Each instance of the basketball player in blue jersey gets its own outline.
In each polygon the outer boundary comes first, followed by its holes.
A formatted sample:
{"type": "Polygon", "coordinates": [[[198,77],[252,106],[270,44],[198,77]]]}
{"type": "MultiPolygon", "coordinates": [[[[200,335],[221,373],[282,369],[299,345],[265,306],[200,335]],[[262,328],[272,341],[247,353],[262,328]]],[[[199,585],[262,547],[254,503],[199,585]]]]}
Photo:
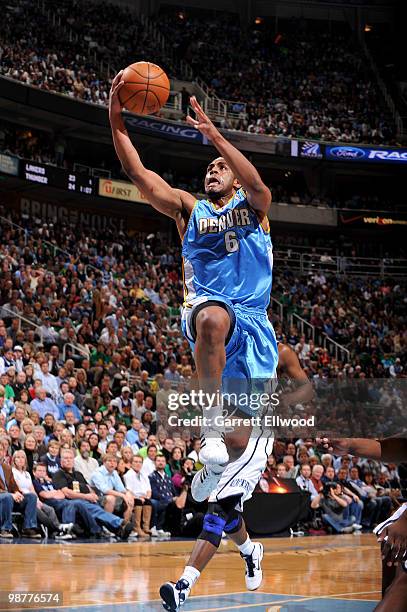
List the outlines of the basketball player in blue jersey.
{"type": "MultiPolygon", "coordinates": [[[[272,248],[267,215],[271,202],[271,193],[250,161],[225,139],[205,114],[195,98],[190,99],[197,118],[187,117],[188,123],[209,138],[220,154],[208,165],[204,183],[207,198],[199,201],[186,191],[172,188],[157,174],[145,168],[127,133],[121,114],[122,109],[118,94],[123,84],[120,72],[113,81],[110,98],[109,112],[115,149],[125,172],[154,208],[175,220],[182,241],[183,269],[185,288],[185,300],[182,317],[182,328],[193,349],[200,389],[206,402],[202,407],[205,422],[201,431],[201,447],[199,459],[206,466],[195,476],[191,491],[197,501],[204,501],[216,486],[230,458],[237,458],[246,449],[251,433],[250,426],[224,436],[222,394],[225,389],[250,391],[252,382],[258,380],[270,380],[275,374],[278,358],[275,334],[266,312],[269,303],[272,281],[272,248]]],[[[244,417],[255,414],[248,405],[236,407],[244,417]]]]}
{"type": "MultiPolygon", "coordinates": [[[[204,501],[222,484],[222,494],[211,498],[201,537],[204,546],[197,553],[197,557],[210,557],[219,545],[223,531],[240,534],[242,528],[241,507],[246,494],[251,495],[252,481],[259,478],[267,455],[272,451],[272,439],[261,430],[252,434],[252,427],[243,427],[224,435],[222,392],[237,392],[244,398],[258,382],[268,381],[275,376],[278,358],[277,345],[273,328],[267,317],[272,281],[272,248],[267,215],[271,202],[271,194],[253,165],[222,136],[193,97],[190,102],[197,119],[188,117],[187,122],[207,137],[219,152],[219,156],[208,165],[204,183],[207,198],[198,201],[186,191],[172,188],[157,174],[145,168],[127,133],[121,114],[122,108],[117,94],[123,85],[120,72],[113,81],[110,96],[109,113],[115,149],[125,172],[154,208],[175,220],[182,242],[185,299],[182,317],[182,328],[193,349],[200,389],[204,400],[199,460],[206,465],[195,477],[192,486],[192,494],[197,501],[204,501]],[[228,467],[237,465],[237,472],[225,483],[228,467]],[[246,480],[241,474],[243,467],[248,475],[246,480]]],[[[243,543],[240,551],[247,559],[249,578],[255,576],[248,584],[248,588],[258,588],[262,553],[261,543],[254,549],[250,541],[243,543]]],[[[256,415],[249,402],[232,407],[235,417],[256,415]]],[[[186,596],[186,591],[167,605],[167,610],[176,610],[186,596]]],[[[192,585],[195,576],[189,576],[192,585]]]]}

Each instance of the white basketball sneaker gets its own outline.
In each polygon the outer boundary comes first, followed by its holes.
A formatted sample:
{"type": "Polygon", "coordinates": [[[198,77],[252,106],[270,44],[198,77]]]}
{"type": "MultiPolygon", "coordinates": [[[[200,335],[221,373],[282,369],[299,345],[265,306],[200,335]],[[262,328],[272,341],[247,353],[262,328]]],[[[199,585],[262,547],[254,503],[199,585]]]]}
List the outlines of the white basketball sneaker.
{"type": "Polygon", "coordinates": [[[214,466],[206,465],[196,473],[192,481],[191,488],[191,492],[192,496],[196,502],[202,502],[207,499],[218,484],[224,470],[221,466],[214,466]],[[216,468],[216,471],[215,471],[211,468],[216,468]]]}
{"type": "Polygon", "coordinates": [[[209,430],[205,433],[201,432],[201,442],[199,454],[199,460],[203,465],[212,464],[222,465],[229,463],[229,457],[225,441],[225,433],[214,430],[209,430]]]}
{"type": "Polygon", "coordinates": [[[191,588],[188,581],[181,579],[177,583],[167,582],[162,585],[159,592],[162,599],[162,603],[165,610],[169,612],[175,612],[179,611],[181,606],[183,606],[190,593],[191,588]]]}
{"type": "Polygon", "coordinates": [[[251,591],[256,590],[260,586],[262,581],[263,575],[261,567],[261,562],[263,558],[264,548],[262,544],[256,541],[253,545],[253,552],[249,555],[244,555],[240,553],[246,564],[245,579],[247,589],[251,591]]]}

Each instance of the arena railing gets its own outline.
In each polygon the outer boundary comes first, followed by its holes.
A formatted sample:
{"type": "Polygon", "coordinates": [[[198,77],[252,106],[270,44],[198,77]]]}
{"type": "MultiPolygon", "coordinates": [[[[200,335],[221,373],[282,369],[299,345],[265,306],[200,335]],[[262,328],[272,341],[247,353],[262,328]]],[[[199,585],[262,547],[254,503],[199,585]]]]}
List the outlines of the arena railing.
{"type": "MultiPolygon", "coordinates": [[[[41,238],[36,238],[32,236],[32,232],[26,228],[15,223],[10,220],[6,217],[0,215],[0,220],[12,226],[24,231],[25,240],[25,244],[27,244],[28,237],[32,238],[33,242],[46,245],[53,251],[54,257],[57,252],[64,254],[71,261],[72,259],[76,260],[76,256],[69,252],[61,248],[53,243],[41,238]]],[[[85,264],[85,272],[87,276],[89,276],[88,271],[90,269],[94,271],[100,276],[103,272],[98,268],[92,264],[85,264]]],[[[53,274],[52,272],[47,270],[48,273],[53,274]]]]}
{"type": "Polygon", "coordinates": [[[341,361],[345,361],[350,362],[350,351],[342,345],[331,339],[328,335],[324,334],[323,343],[324,348],[327,348],[330,355],[332,356],[334,355],[337,361],[339,355],[341,361]]]}
{"type": "Polygon", "coordinates": [[[299,327],[300,331],[301,331],[301,335],[305,335],[308,340],[312,339],[315,343],[315,326],[295,313],[292,313],[289,317],[290,326],[294,326],[299,327]]]}
{"type": "Polygon", "coordinates": [[[274,262],[284,268],[289,268],[302,274],[310,274],[320,271],[324,273],[347,276],[379,276],[406,277],[407,273],[407,259],[389,258],[379,258],[357,257],[327,255],[314,253],[298,253],[290,249],[279,248],[274,253],[274,262]]]}
{"type": "Polygon", "coordinates": [[[331,357],[335,357],[337,361],[339,357],[343,362],[344,358],[348,361],[350,360],[350,350],[330,338],[326,333],[319,329],[318,329],[308,321],[294,313],[289,316],[289,325],[297,327],[300,331],[302,336],[304,334],[307,340],[313,340],[316,344],[321,345],[328,350],[331,357]]]}
{"type": "Polygon", "coordinates": [[[40,339],[40,343],[43,344],[43,334],[42,330],[40,326],[18,312],[12,310],[2,305],[0,308],[1,315],[3,316],[3,310],[10,315],[3,318],[8,318],[13,319],[17,318],[19,321],[19,331],[22,327],[22,322],[23,322],[34,327],[40,339]]]}
{"type": "Polygon", "coordinates": [[[271,303],[271,309],[274,314],[275,310],[279,311],[278,312],[279,319],[282,323],[283,322],[284,316],[284,307],[283,303],[272,296],[271,297],[270,299],[271,303]]]}
{"type": "Polygon", "coordinates": [[[87,358],[89,358],[90,354],[90,352],[87,346],[77,344],[69,343],[64,343],[62,353],[62,359],[65,363],[66,357],[67,347],[71,347],[71,349],[75,352],[85,356],[87,358]]]}

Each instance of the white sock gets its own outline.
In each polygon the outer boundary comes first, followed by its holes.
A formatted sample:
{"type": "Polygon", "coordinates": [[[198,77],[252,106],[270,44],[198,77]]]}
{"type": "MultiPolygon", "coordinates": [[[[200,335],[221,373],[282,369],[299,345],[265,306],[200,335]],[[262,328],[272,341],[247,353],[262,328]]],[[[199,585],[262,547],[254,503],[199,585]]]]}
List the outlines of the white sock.
{"type": "Polygon", "coordinates": [[[186,566],[182,575],[180,579],[182,579],[186,580],[189,584],[191,588],[195,583],[198,579],[200,575],[200,571],[195,568],[196,567],[190,566],[186,566]]]}
{"type": "Polygon", "coordinates": [[[207,418],[208,425],[203,425],[202,430],[204,434],[207,431],[214,431],[223,432],[224,430],[223,408],[223,405],[213,406],[209,409],[204,408],[202,412],[202,416],[207,418]]]}
{"type": "Polygon", "coordinates": [[[254,546],[249,536],[247,536],[247,538],[245,542],[239,546],[238,547],[239,551],[244,555],[250,555],[253,551],[254,546]]]}

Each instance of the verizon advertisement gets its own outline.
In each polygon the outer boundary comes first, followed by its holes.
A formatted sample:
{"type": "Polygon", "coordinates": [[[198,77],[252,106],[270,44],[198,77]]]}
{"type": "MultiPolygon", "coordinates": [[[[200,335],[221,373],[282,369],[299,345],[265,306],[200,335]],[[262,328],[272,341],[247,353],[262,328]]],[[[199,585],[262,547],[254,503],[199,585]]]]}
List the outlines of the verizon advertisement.
{"type": "Polygon", "coordinates": [[[377,213],[373,211],[347,211],[339,212],[339,220],[342,225],[346,225],[354,227],[388,227],[407,226],[407,215],[404,215],[396,213],[377,213]]]}

